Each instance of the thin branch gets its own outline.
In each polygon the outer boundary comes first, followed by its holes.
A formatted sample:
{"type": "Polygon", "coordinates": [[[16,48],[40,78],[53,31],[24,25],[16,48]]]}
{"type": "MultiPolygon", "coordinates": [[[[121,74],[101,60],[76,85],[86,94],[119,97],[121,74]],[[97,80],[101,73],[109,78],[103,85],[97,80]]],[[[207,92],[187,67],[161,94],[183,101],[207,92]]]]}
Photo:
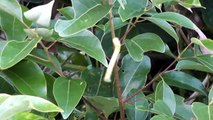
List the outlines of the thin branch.
{"type": "Polygon", "coordinates": [[[91,107],[94,111],[95,112],[97,113],[98,117],[102,120],[108,120],[105,116],[102,111],[97,108],[89,101],[84,97],[82,97],[82,98],[85,103],[86,104],[91,107]]]}
{"type": "Polygon", "coordinates": [[[48,59],[51,63],[56,69],[57,73],[61,76],[64,77],[63,73],[62,72],[56,65],[53,61],[51,57],[47,47],[41,42],[40,43],[40,44],[43,48],[45,52],[47,55],[48,59]]]}
{"type": "Polygon", "coordinates": [[[132,99],[132,98],[144,90],[151,85],[157,80],[159,80],[157,79],[161,76],[167,71],[179,60],[182,55],[189,47],[189,45],[190,47],[192,43],[188,44],[188,45],[178,56],[170,65],[161,72],[154,78],[148,83],[144,86],[134,93],[132,94],[123,101],[124,103],[127,102],[128,102],[128,100],[132,99]]]}
{"type": "MultiPolygon", "coordinates": [[[[124,109],[125,110],[123,101],[121,93],[121,89],[120,82],[119,74],[117,64],[117,60],[114,67],[114,69],[115,79],[117,92],[119,100],[120,112],[120,118],[121,120],[125,120],[125,113],[124,109]]],[[[111,8],[109,12],[109,18],[111,33],[112,37],[112,41],[116,38],[115,34],[115,30],[113,20],[113,14],[112,10],[113,6],[113,0],[109,0],[109,4],[111,8]]],[[[116,58],[119,59],[119,58],[120,57],[116,58]]]]}
{"type": "MultiPolygon", "coordinates": [[[[120,40],[121,40],[121,43],[123,43],[129,33],[133,28],[138,21],[139,17],[137,17],[135,21],[133,22],[135,23],[129,23],[127,27],[126,31],[123,36],[122,36],[120,40]]],[[[130,20],[130,22],[131,22],[131,21],[130,20]]]]}

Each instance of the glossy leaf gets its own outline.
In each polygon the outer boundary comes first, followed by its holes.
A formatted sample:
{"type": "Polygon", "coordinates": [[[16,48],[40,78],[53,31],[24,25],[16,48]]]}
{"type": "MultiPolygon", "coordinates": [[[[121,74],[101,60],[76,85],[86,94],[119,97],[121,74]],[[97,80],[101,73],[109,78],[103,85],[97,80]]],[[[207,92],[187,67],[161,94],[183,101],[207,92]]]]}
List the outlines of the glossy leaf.
{"type": "Polygon", "coordinates": [[[123,58],[122,62],[122,66],[120,70],[121,74],[120,75],[121,87],[123,90],[122,96],[125,98],[129,92],[133,89],[136,89],[144,85],[146,81],[147,77],[148,72],[149,73],[151,66],[151,64],[150,60],[148,56],[144,56],[142,61],[138,62],[136,62],[128,55],[127,55],[123,58]]]}
{"type": "Polygon", "coordinates": [[[52,8],[55,1],[56,0],[53,0],[47,4],[43,5],[37,6],[31,9],[24,13],[24,16],[29,20],[33,21],[39,25],[46,27],[49,27],[51,17],[52,13],[52,8]]]}
{"type": "MultiPolygon", "coordinates": [[[[80,16],[75,18],[73,21],[66,25],[67,26],[61,29],[57,31],[61,37],[67,37],[75,34],[79,32],[83,31],[88,28],[94,25],[105,16],[107,15],[110,9],[110,6],[107,4],[100,4],[100,0],[99,3],[95,3],[96,5],[91,5],[93,6],[92,8],[87,11],[82,11],[85,12],[86,13],[79,12],[82,13],[80,16]]],[[[64,25],[60,22],[58,22],[57,21],[56,26],[62,26],[64,25]]],[[[75,7],[76,5],[74,4],[74,9],[76,10],[77,8],[75,7]]],[[[86,8],[85,7],[84,5],[83,8],[79,8],[82,9],[86,8]]],[[[87,2],[84,0],[83,0],[83,2],[87,2]]],[[[79,13],[75,13],[78,14],[80,14],[79,13]]],[[[83,3],[78,3],[81,4],[83,3]]],[[[81,6],[83,5],[78,5],[81,6]]],[[[90,3],[88,4],[90,5],[90,3]]],[[[88,6],[87,4],[86,6],[88,6]]],[[[91,3],[92,4],[92,1],[91,3]]]]}
{"type": "Polygon", "coordinates": [[[213,87],[211,87],[211,88],[208,95],[208,101],[209,103],[213,101],[213,87]]]}
{"type": "Polygon", "coordinates": [[[133,0],[135,1],[130,0],[126,0],[126,4],[122,7],[123,6],[120,6],[118,12],[123,22],[124,21],[125,21],[134,17],[140,16],[140,15],[144,14],[144,12],[148,3],[148,0],[133,0]],[[139,3],[141,4],[138,4],[139,3]],[[124,8],[126,9],[123,9],[124,8]]]}
{"type": "Polygon", "coordinates": [[[69,19],[73,19],[74,17],[74,9],[71,7],[65,7],[58,10],[58,11],[69,20],[69,19]]]}
{"type": "Polygon", "coordinates": [[[2,11],[7,12],[7,13],[12,15],[13,16],[17,17],[18,19],[22,21],[23,17],[22,19],[22,10],[20,6],[20,5],[17,0],[2,0],[0,3],[0,11],[2,11]]]}
{"type": "Polygon", "coordinates": [[[3,70],[11,67],[16,64],[27,56],[33,49],[41,39],[42,38],[36,38],[34,39],[33,39],[29,41],[17,41],[13,40],[9,41],[0,41],[0,70],[3,70]]]}
{"type": "Polygon", "coordinates": [[[158,6],[162,4],[162,3],[171,2],[175,0],[153,0],[153,4],[156,6],[158,6]]]}
{"type": "Polygon", "coordinates": [[[206,66],[205,66],[202,64],[196,61],[192,60],[182,60],[178,62],[175,69],[178,70],[194,70],[206,72],[212,73],[213,71],[206,66]]]}
{"type": "Polygon", "coordinates": [[[85,91],[84,95],[89,96],[103,96],[108,97],[106,96],[111,97],[112,95],[111,90],[110,90],[112,86],[110,83],[107,83],[103,81],[101,77],[103,77],[103,73],[104,74],[101,70],[102,69],[94,68],[88,68],[84,70],[81,74],[81,79],[84,79],[87,83],[87,87],[85,91]]]}
{"type": "Polygon", "coordinates": [[[138,62],[142,60],[143,58],[143,52],[142,48],[141,48],[134,42],[130,40],[126,39],[125,42],[126,47],[130,56],[136,61],[138,62]]]}
{"type": "Polygon", "coordinates": [[[205,89],[200,80],[186,73],[179,71],[171,71],[173,72],[168,72],[166,73],[162,76],[166,83],[170,85],[185,89],[189,90],[196,91],[203,95],[206,95],[205,89]]]}
{"type": "Polygon", "coordinates": [[[180,1],[180,4],[187,8],[196,7],[202,7],[200,1],[198,0],[182,0],[184,1],[180,1]]]}
{"type": "Polygon", "coordinates": [[[194,118],[194,114],[193,116],[191,105],[188,105],[184,103],[184,98],[180,96],[176,95],[175,96],[176,102],[176,106],[175,115],[184,120],[191,120],[189,119],[194,118]]]}
{"type": "Polygon", "coordinates": [[[27,59],[29,60],[37,63],[47,67],[54,71],[54,72],[58,72],[58,70],[62,71],[61,66],[58,60],[54,55],[50,54],[51,58],[53,62],[53,63],[48,60],[48,57],[46,53],[41,49],[34,49],[30,54],[32,55],[27,56],[26,60],[27,59]],[[54,62],[54,66],[53,64],[54,62]]]}
{"type": "Polygon", "coordinates": [[[105,54],[103,50],[100,42],[98,38],[91,32],[87,30],[86,30],[84,31],[83,31],[72,36],[67,38],[64,38],[60,40],[59,41],[64,43],[69,46],[83,51],[90,56],[101,62],[103,65],[108,66],[108,65],[105,54]]]}
{"type": "Polygon", "coordinates": [[[195,116],[197,120],[212,120],[213,118],[213,104],[206,105],[202,103],[198,102],[194,102],[192,105],[192,109],[195,116]]]}
{"type": "MultiPolygon", "coordinates": [[[[3,118],[8,119],[17,114],[18,113],[31,110],[32,109],[41,112],[60,112],[63,110],[61,109],[52,103],[42,98],[32,96],[24,95],[12,95],[14,96],[9,96],[0,106],[0,118],[3,118]]],[[[0,98],[1,100],[2,95],[4,95],[5,94],[1,94],[0,98]]]]}
{"type": "Polygon", "coordinates": [[[146,19],[155,24],[165,31],[176,40],[177,44],[179,41],[179,36],[178,38],[177,34],[173,28],[169,23],[162,19],[150,17],[148,18],[146,18],[146,19]]]}
{"type": "MultiPolygon", "coordinates": [[[[128,24],[128,22],[123,22],[119,17],[115,17],[114,19],[113,17],[114,28],[115,30],[120,28],[128,24]]],[[[110,22],[108,21],[105,25],[105,26],[104,30],[105,34],[110,32],[111,31],[110,28],[110,22]]]]}
{"type": "Polygon", "coordinates": [[[213,71],[213,55],[209,54],[211,55],[206,55],[196,56],[195,59],[197,60],[203,65],[207,67],[212,71],[213,71]]]}
{"type": "Polygon", "coordinates": [[[15,115],[11,118],[8,120],[46,120],[48,119],[41,116],[31,113],[27,112],[22,112],[20,113],[19,113],[15,115]]]}
{"type": "Polygon", "coordinates": [[[155,95],[155,99],[156,101],[158,100],[162,100],[169,109],[171,113],[171,115],[174,115],[176,107],[176,103],[174,94],[172,90],[164,81],[160,81],[157,86],[156,89],[155,95]]]}
{"type": "Polygon", "coordinates": [[[82,80],[70,80],[66,78],[60,77],[58,78],[57,78],[54,84],[53,89],[53,93],[56,101],[59,107],[60,107],[65,111],[61,113],[64,119],[67,119],[79,102],[83,94],[86,87],[86,82],[82,80]]]}
{"type": "MultiPolygon", "coordinates": [[[[126,112],[128,120],[140,120],[138,119],[142,120],[146,120],[147,116],[148,116],[148,112],[146,111],[138,110],[137,108],[141,106],[144,108],[148,109],[149,105],[148,107],[149,104],[147,99],[146,99],[144,94],[142,93],[140,93],[138,94],[128,101],[136,101],[138,102],[133,102],[135,103],[131,104],[131,107],[126,110],[126,112]],[[137,101],[138,99],[142,99],[138,101],[137,101]]],[[[134,91],[132,91],[131,90],[130,95],[134,93],[135,91],[136,93],[135,89],[134,91]]]]}
{"type": "Polygon", "coordinates": [[[165,52],[165,46],[161,38],[157,35],[153,33],[144,33],[139,35],[138,35],[132,38],[131,40],[145,52],[150,51],[154,51],[162,53],[165,52]],[[152,43],[152,45],[149,44],[152,43]]]}
{"type": "Polygon", "coordinates": [[[164,12],[156,14],[155,14],[151,17],[161,19],[171,22],[173,22],[181,26],[194,30],[198,29],[198,27],[188,18],[178,13],[172,12],[164,12]]]}
{"type": "Polygon", "coordinates": [[[118,108],[119,110],[119,104],[117,98],[104,97],[100,96],[96,96],[92,97],[87,97],[87,98],[92,104],[96,105],[96,109],[97,108],[103,112],[106,117],[107,117],[112,113],[116,111],[118,108]],[[110,104],[110,108],[109,106],[110,104]]]}
{"type": "Polygon", "coordinates": [[[173,114],[170,109],[168,105],[162,100],[158,99],[160,100],[155,101],[154,105],[153,103],[153,108],[150,110],[153,111],[155,113],[160,114],[158,115],[163,114],[167,116],[171,116],[172,118],[173,114]]]}
{"type": "Polygon", "coordinates": [[[199,45],[206,48],[210,50],[213,50],[213,40],[209,39],[199,40],[197,38],[193,38],[191,39],[192,43],[199,45]]]}
{"type": "Polygon", "coordinates": [[[6,80],[7,78],[9,82],[10,80],[16,88],[23,94],[38,96],[46,98],[47,94],[46,80],[45,79],[43,72],[38,65],[32,62],[28,61],[21,61],[21,62],[17,64],[11,68],[3,71],[3,72],[6,76],[6,80]]]}
{"type": "Polygon", "coordinates": [[[12,15],[7,13],[8,12],[2,11],[0,9],[0,25],[1,29],[5,32],[7,39],[8,40],[13,40],[24,41],[25,37],[26,37],[26,33],[24,31],[25,28],[23,24],[18,18],[12,15]]]}
{"type": "Polygon", "coordinates": [[[150,119],[153,120],[175,120],[171,117],[170,117],[162,115],[155,115],[155,116],[150,119]]]}

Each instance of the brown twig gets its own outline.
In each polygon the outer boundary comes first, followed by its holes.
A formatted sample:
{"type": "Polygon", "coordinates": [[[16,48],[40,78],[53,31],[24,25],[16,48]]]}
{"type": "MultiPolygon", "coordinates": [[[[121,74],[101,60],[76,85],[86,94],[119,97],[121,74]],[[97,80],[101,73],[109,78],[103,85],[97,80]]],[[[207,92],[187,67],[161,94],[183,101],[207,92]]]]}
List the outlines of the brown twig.
{"type": "Polygon", "coordinates": [[[182,55],[189,47],[189,45],[190,47],[192,43],[188,44],[188,45],[178,56],[172,63],[169,63],[171,64],[167,67],[154,78],[148,83],[144,86],[134,93],[132,94],[123,101],[124,103],[127,102],[129,101],[127,100],[129,100],[138,94],[151,85],[161,76],[167,71],[179,60],[182,55]]]}
{"type": "MultiPolygon", "coordinates": [[[[117,92],[119,101],[120,111],[120,118],[121,120],[125,120],[125,108],[122,97],[120,82],[119,74],[118,70],[117,63],[116,61],[114,68],[115,79],[117,92]]],[[[109,19],[111,32],[112,40],[116,37],[115,34],[115,30],[113,20],[113,15],[112,11],[113,5],[113,0],[109,0],[109,4],[111,7],[110,11],[109,12],[109,19]]],[[[119,59],[118,57],[117,59],[119,59]]]]}
{"type": "Polygon", "coordinates": [[[89,101],[84,97],[82,97],[82,98],[85,103],[86,104],[91,107],[94,111],[95,112],[97,113],[98,117],[102,120],[108,120],[105,116],[102,111],[97,108],[89,101]]]}
{"type": "Polygon", "coordinates": [[[129,33],[133,28],[138,21],[139,17],[137,17],[135,21],[132,23],[132,19],[130,22],[127,27],[126,31],[123,36],[122,36],[120,40],[121,40],[121,43],[123,43],[129,33]]]}

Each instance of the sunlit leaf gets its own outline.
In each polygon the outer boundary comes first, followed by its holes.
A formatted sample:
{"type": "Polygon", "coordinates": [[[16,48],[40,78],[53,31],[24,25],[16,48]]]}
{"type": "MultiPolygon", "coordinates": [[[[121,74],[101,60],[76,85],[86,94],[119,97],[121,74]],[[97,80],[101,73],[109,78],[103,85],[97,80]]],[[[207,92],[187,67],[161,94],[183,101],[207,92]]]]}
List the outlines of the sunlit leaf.
{"type": "Polygon", "coordinates": [[[28,55],[33,49],[41,39],[42,38],[37,38],[27,41],[17,41],[13,40],[9,41],[0,41],[0,70],[3,70],[13,66],[14,65],[20,61],[28,55]]]}
{"type": "MultiPolygon", "coordinates": [[[[9,96],[0,106],[0,118],[8,119],[17,114],[21,112],[28,111],[32,109],[37,111],[44,112],[62,112],[62,109],[61,109],[52,103],[42,98],[32,96],[24,95],[12,95],[14,96],[9,96]]],[[[4,95],[3,98],[5,95],[6,94],[2,94],[1,96],[0,94],[0,100],[2,96],[3,95],[4,95]]]]}
{"type": "Polygon", "coordinates": [[[157,86],[156,89],[155,95],[155,99],[156,101],[158,100],[162,100],[169,109],[170,111],[170,113],[167,114],[169,115],[171,113],[171,115],[174,115],[176,107],[176,103],[174,94],[172,90],[164,81],[160,81],[157,86]]]}
{"type": "Polygon", "coordinates": [[[22,19],[22,10],[20,5],[17,0],[2,0],[0,3],[0,11],[2,11],[7,12],[7,13],[12,15],[13,16],[17,17],[18,19],[22,21],[23,17],[22,19]]]}
{"type": "MultiPolygon", "coordinates": [[[[63,37],[67,37],[73,35],[86,29],[94,25],[105,16],[106,16],[110,9],[110,7],[107,3],[101,4],[101,2],[93,1],[88,2],[87,0],[83,0],[79,1],[73,1],[73,5],[75,12],[75,19],[71,21],[64,27],[59,27],[62,28],[55,31],[58,31],[59,35],[63,37]],[[79,8],[75,7],[78,6],[79,8]],[[86,4],[87,3],[89,4],[86,4]]],[[[64,24],[60,22],[57,22],[56,25],[55,30],[57,26],[64,26],[64,24]]]]}
{"type": "Polygon", "coordinates": [[[70,37],[64,38],[60,40],[59,41],[64,43],[69,46],[83,51],[90,56],[101,62],[103,65],[108,66],[108,65],[105,54],[103,50],[100,42],[98,38],[91,32],[87,30],[85,30],[70,37]]]}
{"type": "Polygon", "coordinates": [[[194,102],[192,105],[192,109],[195,116],[197,120],[212,120],[213,118],[213,104],[206,105],[202,103],[198,102],[194,102]]]}
{"type": "MultiPolygon", "coordinates": [[[[25,34],[24,29],[25,28],[22,22],[16,17],[12,15],[7,13],[8,12],[2,11],[0,9],[0,27],[5,33],[8,41],[9,40],[13,40],[24,41],[26,36],[26,32],[25,34]]],[[[3,0],[6,1],[8,0],[3,0]]]]}

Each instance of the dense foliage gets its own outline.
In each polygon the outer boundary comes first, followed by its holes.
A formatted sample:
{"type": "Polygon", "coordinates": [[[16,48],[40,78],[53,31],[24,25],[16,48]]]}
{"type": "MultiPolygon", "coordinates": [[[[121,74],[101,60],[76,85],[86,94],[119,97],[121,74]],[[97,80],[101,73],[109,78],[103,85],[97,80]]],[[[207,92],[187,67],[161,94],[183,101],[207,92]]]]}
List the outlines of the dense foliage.
{"type": "Polygon", "coordinates": [[[62,119],[77,120],[83,119],[88,120],[126,119],[131,120],[175,120],[173,119],[186,120],[196,119],[203,120],[213,120],[213,91],[212,84],[213,62],[213,41],[211,40],[213,36],[213,11],[213,2],[209,0],[116,0],[20,0],[1,0],[0,5],[0,120],[58,120],[62,119]]]}

